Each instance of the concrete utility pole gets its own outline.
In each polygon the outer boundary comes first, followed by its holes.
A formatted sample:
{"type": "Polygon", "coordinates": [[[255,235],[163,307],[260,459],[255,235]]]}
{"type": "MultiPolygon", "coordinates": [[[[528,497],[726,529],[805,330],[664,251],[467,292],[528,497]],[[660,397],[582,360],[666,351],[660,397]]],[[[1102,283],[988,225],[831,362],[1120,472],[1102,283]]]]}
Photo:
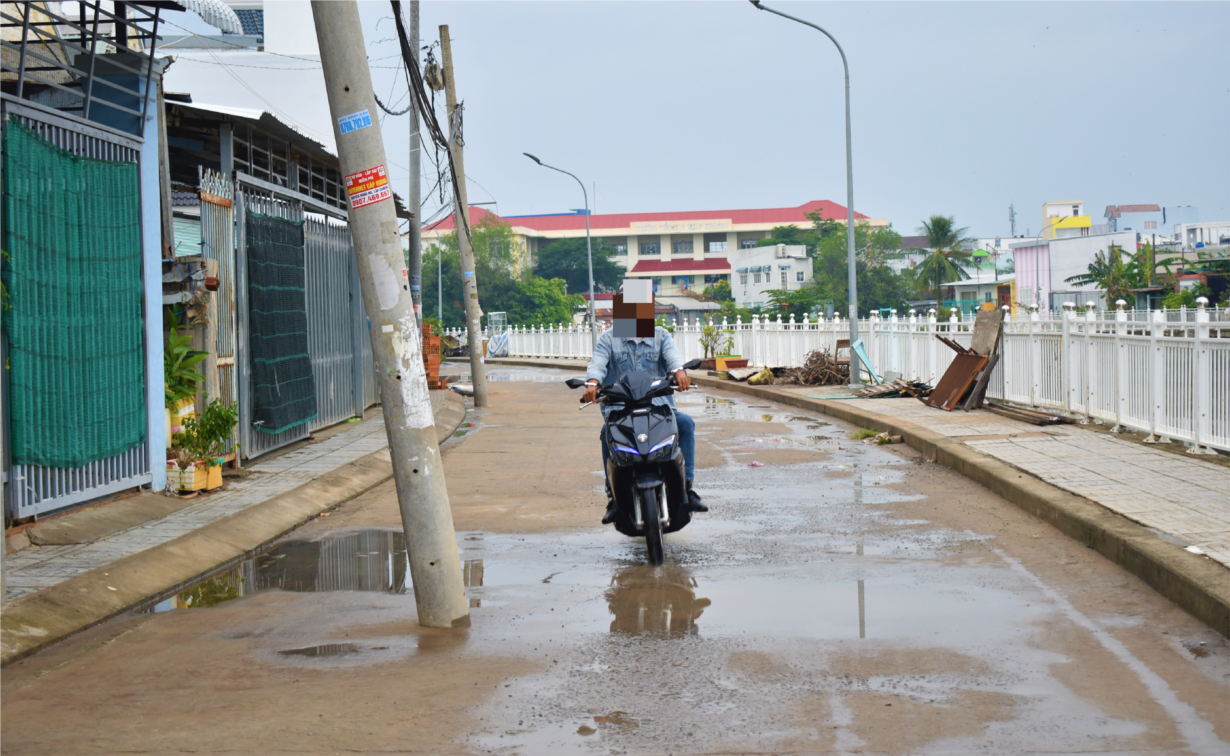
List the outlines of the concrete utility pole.
{"type": "Polygon", "coordinates": [[[396,214],[387,174],[385,152],[378,119],[372,117],[376,107],[356,1],[313,0],[312,9],[340,161],[350,203],[350,224],[376,365],[384,416],[420,625],[432,627],[468,627],[470,620],[442,463],[436,438],[421,349],[406,272],[396,214]]]}
{"type": "Polygon", "coordinates": [[[449,128],[450,151],[456,176],[454,191],[455,223],[459,246],[462,275],[462,292],[469,347],[473,394],[475,407],[488,406],[487,385],[483,360],[481,338],[481,311],[478,299],[474,255],[471,243],[468,212],[468,204],[461,138],[461,117],[458,111],[448,26],[442,24],[439,29],[449,128]]]}
{"type": "MultiPolygon", "coordinates": [[[[409,225],[409,253],[408,257],[409,279],[414,307],[420,329],[422,324],[422,265],[421,230],[419,219],[422,202],[421,197],[421,142],[418,110],[415,98],[411,95],[410,112],[410,146],[409,159],[410,179],[408,195],[410,211],[413,215],[409,225]]],[[[416,57],[416,64],[419,53],[419,0],[409,0],[410,25],[410,46],[416,57]]]]}

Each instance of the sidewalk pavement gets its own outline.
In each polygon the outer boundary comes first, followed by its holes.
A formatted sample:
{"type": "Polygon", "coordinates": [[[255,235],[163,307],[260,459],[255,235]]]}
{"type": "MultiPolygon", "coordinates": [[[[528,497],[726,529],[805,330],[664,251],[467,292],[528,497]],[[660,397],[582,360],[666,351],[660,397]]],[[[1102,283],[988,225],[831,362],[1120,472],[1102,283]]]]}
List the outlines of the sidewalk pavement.
{"type": "MultiPolygon", "coordinates": [[[[161,591],[161,582],[182,583],[218,568],[226,559],[273,539],[305,520],[387,480],[391,475],[383,417],[379,412],[346,428],[336,428],[321,440],[251,465],[249,478],[229,481],[224,491],[200,497],[187,507],[88,542],[59,545],[32,545],[5,555],[4,664],[33,649],[14,641],[10,620],[26,622],[35,602],[56,604],[74,581],[119,583],[115,578],[101,580],[121,564],[140,574],[143,559],[147,581],[161,591]],[[201,542],[222,536],[225,548],[211,548],[201,542]],[[158,554],[169,563],[159,565],[158,554]]],[[[75,611],[49,632],[61,638],[153,596],[135,587],[94,610],[75,611]]],[[[450,437],[465,417],[465,401],[453,392],[435,391],[430,393],[439,441],[450,437]]],[[[93,509],[71,512],[46,522],[61,528],[74,517],[107,518],[106,504],[93,509]]],[[[124,518],[122,501],[116,503],[117,518],[124,518]]]]}
{"type": "MultiPolygon", "coordinates": [[[[910,398],[876,399],[833,399],[850,394],[846,387],[754,386],[695,375],[693,381],[703,386],[746,393],[822,412],[864,426],[900,433],[930,459],[952,467],[1094,548],[1149,582],[1154,588],[1224,634],[1230,632],[1230,539],[1230,468],[1186,455],[1120,439],[1077,425],[1036,426],[985,411],[942,411],[910,398]],[[1028,480],[1013,472],[1024,473],[1045,486],[1027,485],[1028,480]],[[1086,509],[1085,502],[1094,502],[1098,508],[1086,509]]],[[[528,359],[489,359],[489,363],[528,364],[574,370],[584,369],[585,361],[528,359]]]]}
{"type": "MultiPolygon", "coordinates": [[[[1195,547],[1221,565],[1230,567],[1230,468],[1203,461],[1198,456],[1179,454],[1120,439],[1076,425],[1036,426],[988,412],[940,411],[908,398],[842,400],[852,408],[919,425],[1032,475],[1052,485],[1085,498],[1155,531],[1160,537],[1182,547],[1195,547]]],[[[789,388],[791,392],[818,397],[849,394],[841,387],[789,388]]]]}

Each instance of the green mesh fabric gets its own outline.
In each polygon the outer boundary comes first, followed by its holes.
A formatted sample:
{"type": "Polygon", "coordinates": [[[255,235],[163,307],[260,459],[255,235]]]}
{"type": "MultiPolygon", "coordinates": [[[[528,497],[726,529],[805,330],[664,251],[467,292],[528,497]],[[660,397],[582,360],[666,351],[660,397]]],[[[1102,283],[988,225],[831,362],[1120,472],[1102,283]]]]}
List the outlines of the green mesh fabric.
{"type": "Polygon", "coordinates": [[[268,433],[279,433],[307,422],[316,417],[317,411],[313,374],[308,348],[304,261],[305,257],[304,224],[248,211],[245,228],[249,286],[249,330],[252,378],[252,419],[255,429],[268,433]]]}
{"type": "Polygon", "coordinates": [[[13,118],[5,127],[3,146],[3,276],[12,309],[3,313],[3,328],[9,344],[9,393],[8,416],[12,462],[71,469],[118,455],[143,443],[146,437],[142,300],[142,252],[139,217],[138,164],[81,158],[54,146],[13,118]]]}

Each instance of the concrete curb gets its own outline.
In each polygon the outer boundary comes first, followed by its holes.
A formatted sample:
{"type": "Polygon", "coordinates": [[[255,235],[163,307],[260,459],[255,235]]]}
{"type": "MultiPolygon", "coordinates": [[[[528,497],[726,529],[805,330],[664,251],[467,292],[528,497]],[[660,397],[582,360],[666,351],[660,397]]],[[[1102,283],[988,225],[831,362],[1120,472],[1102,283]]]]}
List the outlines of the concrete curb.
{"type": "MultiPolygon", "coordinates": [[[[903,436],[903,440],[930,460],[949,467],[1096,551],[1146,582],[1156,591],[1222,635],[1230,637],[1230,574],[1220,565],[1159,538],[1152,531],[1096,503],[1045,482],[1025,472],[915,424],[879,415],[841,402],[813,399],[780,389],[750,385],[694,375],[693,383],[769,400],[825,414],[864,427],[903,436]]],[[[529,360],[500,359],[490,363],[579,370],[576,364],[529,360]]]]}
{"type": "MultiPolygon", "coordinates": [[[[322,475],[311,482],[166,543],[74,577],[59,584],[6,603],[0,616],[0,668],[101,622],[185,588],[213,572],[252,556],[280,537],[322,513],[364,493],[392,478],[392,464],[387,448],[322,475]]],[[[437,436],[440,442],[450,437],[464,419],[466,410],[464,399],[450,396],[450,404],[438,415],[437,436]]]]}

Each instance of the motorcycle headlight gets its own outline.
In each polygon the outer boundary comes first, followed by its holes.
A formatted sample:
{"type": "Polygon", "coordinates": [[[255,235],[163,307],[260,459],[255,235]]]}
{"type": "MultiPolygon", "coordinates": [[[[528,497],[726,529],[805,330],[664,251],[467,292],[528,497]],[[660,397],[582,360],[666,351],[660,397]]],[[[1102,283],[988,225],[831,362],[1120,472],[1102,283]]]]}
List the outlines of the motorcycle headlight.
{"type": "Polygon", "coordinates": [[[649,451],[650,454],[669,446],[675,441],[675,435],[671,435],[659,443],[653,446],[649,451]]]}
{"type": "Polygon", "coordinates": [[[639,456],[639,452],[634,448],[628,447],[617,443],[613,445],[613,446],[616,451],[622,452],[639,456]]]}

